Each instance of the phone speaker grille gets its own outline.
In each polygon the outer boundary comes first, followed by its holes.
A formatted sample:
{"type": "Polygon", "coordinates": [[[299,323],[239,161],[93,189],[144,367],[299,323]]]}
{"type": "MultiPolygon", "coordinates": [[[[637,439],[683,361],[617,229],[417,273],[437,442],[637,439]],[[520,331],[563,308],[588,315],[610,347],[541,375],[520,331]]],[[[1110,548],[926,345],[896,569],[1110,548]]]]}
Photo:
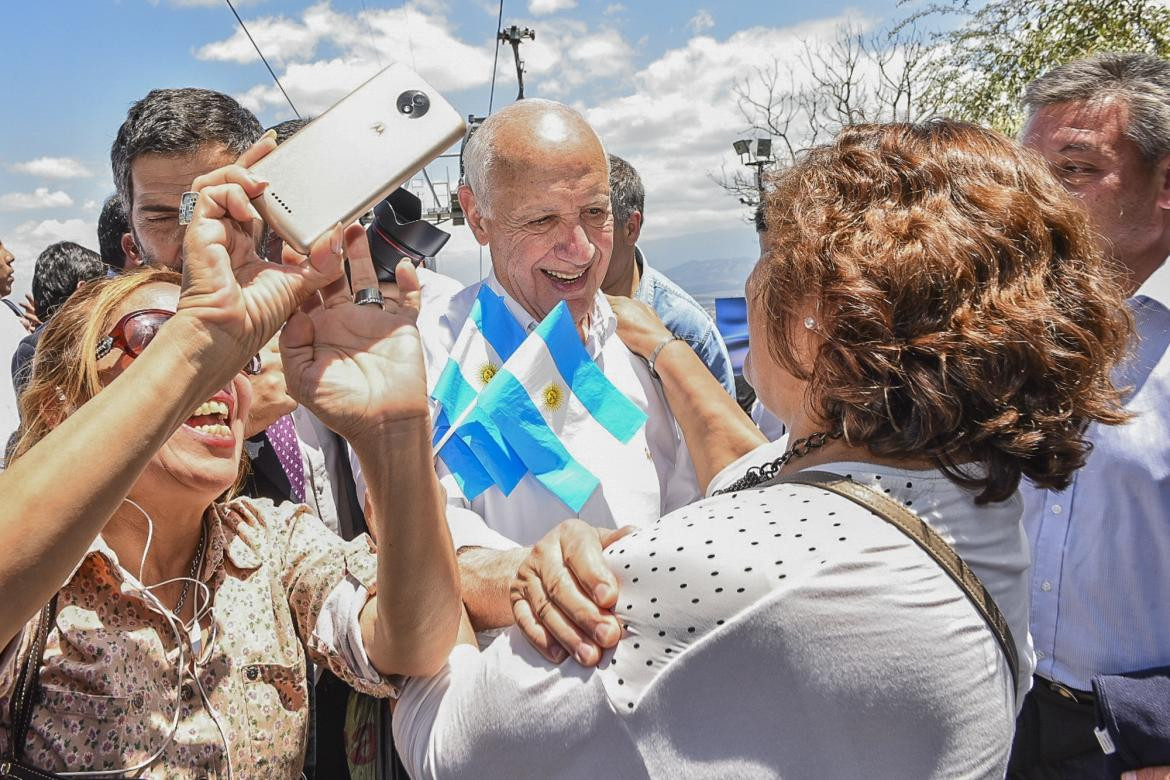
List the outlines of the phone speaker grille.
{"type": "Polygon", "coordinates": [[[293,213],[292,210],[283,200],[278,194],[271,190],[267,191],[270,193],[273,198],[285,211],[291,215],[293,213]]]}

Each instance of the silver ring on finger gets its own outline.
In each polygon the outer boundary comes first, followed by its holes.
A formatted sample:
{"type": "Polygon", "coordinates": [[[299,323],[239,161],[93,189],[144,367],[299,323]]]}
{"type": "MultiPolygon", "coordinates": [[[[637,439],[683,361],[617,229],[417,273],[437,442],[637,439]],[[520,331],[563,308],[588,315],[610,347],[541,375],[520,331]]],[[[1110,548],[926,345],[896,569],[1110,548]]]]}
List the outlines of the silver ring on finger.
{"type": "Polygon", "coordinates": [[[200,193],[195,191],[186,191],[180,197],[178,221],[180,225],[188,225],[192,221],[195,207],[197,201],[200,193]]]}
{"type": "Polygon", "coordinates": [[[379,308],[384,309],[384,297],[380,290],[376,287],[359,289],[354,295],[354,303],[358,305],[377,305],[379,308]]]}

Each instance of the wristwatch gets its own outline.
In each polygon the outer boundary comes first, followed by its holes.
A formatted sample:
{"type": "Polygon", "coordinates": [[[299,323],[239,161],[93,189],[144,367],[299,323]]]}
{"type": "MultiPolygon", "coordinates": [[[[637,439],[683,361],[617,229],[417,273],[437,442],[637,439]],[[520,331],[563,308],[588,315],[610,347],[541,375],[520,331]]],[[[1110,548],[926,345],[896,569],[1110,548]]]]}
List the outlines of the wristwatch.
{"type": "Polygon", "coordinates": [[[681,337],[672,334],[670,337],[665,339],[656,346],[647,359],[647,362],[650,374],[656,379],[662,380],[655,368],[655,364],[660,353],[667,345],[674,341],[684,341],[681,337]]]}

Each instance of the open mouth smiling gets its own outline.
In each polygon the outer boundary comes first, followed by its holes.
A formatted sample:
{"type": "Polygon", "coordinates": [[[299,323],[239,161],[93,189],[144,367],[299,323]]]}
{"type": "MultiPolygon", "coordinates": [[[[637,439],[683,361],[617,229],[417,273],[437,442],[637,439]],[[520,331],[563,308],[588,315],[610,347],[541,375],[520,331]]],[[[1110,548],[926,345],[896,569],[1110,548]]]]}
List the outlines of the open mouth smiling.
{"type": "Polygon", "coordinates": [[[235,441],[230,426],[232,421],[233,403],[229,395],[221,392],[195,409],[191,416],[185,421],[185,425],[204,437],[229,442],[235,441]]]}
{"type": "Polygon", "coordinates": [[[588,271],[588,266],[574,274],[570,273],[554,271],[547,269],[541,269],[542,273],[546,275],[557,287],[570,287],[575,285],[581,281],[588,271]]]}

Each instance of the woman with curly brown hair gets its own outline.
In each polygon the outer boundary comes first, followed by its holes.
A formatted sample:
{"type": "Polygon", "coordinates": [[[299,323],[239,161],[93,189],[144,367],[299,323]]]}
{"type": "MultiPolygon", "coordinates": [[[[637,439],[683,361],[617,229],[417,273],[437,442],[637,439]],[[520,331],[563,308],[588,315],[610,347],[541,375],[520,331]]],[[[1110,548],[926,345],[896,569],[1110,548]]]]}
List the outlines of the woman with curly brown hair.
{"type": "MultiPolygon", "coordinates": [[[[1076,206],[1039,161],[999,135],[965,124],[938,122],[852,127],[775,178],[766,200],[767,249],[747,285],[753,350],[748,371],[761,400],[789,427],[791,447],[782,452],[762,438],[691,353],[635,302],[615,300],[624,341],[654,363],[710,497],[614,542],[601,554],[598,532],[577,524],[560,530],[566,579],[582,585],[588,602],[600,577],[591,561],[604,560],[620,585],[614,613],[625,631],[594,671],[551,666],[513,630],[481,654],[457,646],[442,677],[408,684],[394,718],[400,749],[416,773],[563,776],[1003,777],[1017,708],[1033,667],[1027,616],[1027,551],[1017,487],[1022,475],[1041,485],[1063,486],[1085,459],[1084,426],[1123,420],[1109,370],[1124,351],[1131,328],[1121,298],[1076,206]]],[[[582,629],[606,616],[593,606],[569,615],[582,629]]],[[[518,587],[513,595],[548,610],[546,594],[518,587]]]]}

